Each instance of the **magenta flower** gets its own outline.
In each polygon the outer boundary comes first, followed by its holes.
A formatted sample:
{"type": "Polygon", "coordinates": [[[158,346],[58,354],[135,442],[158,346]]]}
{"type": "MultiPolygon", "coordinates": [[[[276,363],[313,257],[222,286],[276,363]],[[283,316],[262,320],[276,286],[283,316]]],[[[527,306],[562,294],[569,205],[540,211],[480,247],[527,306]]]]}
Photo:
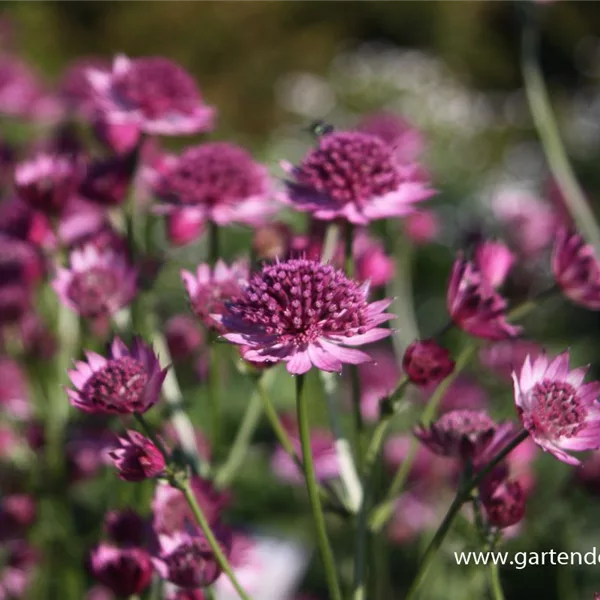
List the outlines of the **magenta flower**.
{"type": "Polygon", "coordinates": [[[102,206],[108,207],[123,204],[130,190],[136,166],[136,159],[134,153],[129,154],[112,156],[104,159],[97,160],[89,164],[86,175],[81,184],[79,191],[83,197],[102,206]]]}
{"type": "Polygon", "coordinates": [[[11,494],[3,496],[0,502],[0,543],[4,543],[8,540],[21,538],[26,536],[27,528],[31,526],[34,522],[36,517],[36,504],[34,498],[26,494],[11,494]]]}
{"type": "Polygon", "coordinates": [[[14,185],[19,197],[34,209],[50,215],[57,215],[62,213],[67,204],[75,194],[84,174],[82,164],[78,158],[41,153],[32,159],[19,163],[15,168],[14,185]]]}
{"type": "Polygon", "coordinates": [[[183,246],[195,240],[205,231],[206,226],[202,214],[185,209],[173,210],[166,215],[166,230],[169,243],[175,246],[183,246]]]}
{"type": "Polygon", "coordinates": [[[485,411],[465,410],[453,410],[442,415],[438,420],[427,427],[422,425],[416,428],[414,432],[415,436],[432,451],[439,455],[469,460],[476,462],[491,444],[500,445],[513,433],[513,423],[506,423],[499,425],[492,420],[485,411]]]}
{"type": "Polygon", "coordinates": [[[265,266],[261,272],[254,274],[240,296],[227,303],[227,313],[214,316],[229,332],[223,336],[233,343],[249,347],[243,358],[256,362],[287,362],[287,370],[293,374],[306,373],[313,365],[324,371],[341,371],[343,363],[358,364],[372,360],[368,354],[345,346],[357,346],[373,342],[389,336],[392,330],[376,327],[382,323],[391,319],[393,315],[382,312],[391,304],[391,300],[383,300],[369,304],[367,300],[369,284],[360,284],[347,278],[343,271],[310,260],[292,259],[288,261],[265,266]]]}
{"type": "Polygon", "coordinates": [[[136,336],[130,350],[118,337],[113,340],[108,358],[90,351],[86,352],[87,361],[76,361],[74,370],[68,372],[75,389],[66,390],[72,405],[86,412],[100,414],[121,414],[144,413],[158,401],[161,387],[169,368],[161,369],[159,361],[152,349],[136,336]]]}
{"type": "Polygon", "coordinates": [[[193,78],[181,67],[169,59],[158,57],[145,57],[133,59],[120,55],[115,58],[110,74],[98,69],[88,69],[89,80],[96,94],[96,103],[105,120],[110,123],[137,125],[144,133],[163,135],[179,135],[201,133],[212,129],[215,116],[215,109],[204,104],[199,90],[193,78]]]}
{"type": "Polygon", "coordinates": [[[566,296],[575,303],[593,310],[600,310],[600,264],[591,245],[585,243],[582,237],[577,234],[569,233],[563,229],[558,232],[552,255],[552,272],[558,284],[566,296]]]}
{"type": "Polygon", "coordinates": [[[436,213],[430,210],[421,209],[408,215],[403,219],[402,224],[404,233],[414,244],[419,245],[427,244],[435,240],[438,236],[441,229],[441,223],[436,213]]]}
{"type": "Polygon", "coordinates": [[[449,313],[455,324],[469,334],[486,339],[499,340],[516,336],[521,331],[520,327],[511,325],[506,321],[505,314],[507,303],[505,299],[498,293],[476,265],[459,256],[453,267],[447,291],[447,304],[449,313]]]}
{"type": "Polygon", "coordinates": [[[171,358],[175,361],[179,360],[182,361],[191,358],[200,348],[204,341],[204,337],[201,329],[197,321],[191,316],[184,314],[178,314],[170,318],[165,325],[165,336],[171,358]]]}
{"type": "Polygon", "coordinates": [[[62,75],[59,85],[59,97],[69,110],[86,119],[92,119],[96,110],[96,95],[88,76],[88,71],[92,69],[109,75],[111,68],[110,62],[105,59],[91,56],[79,58],[69,64],[62,75]]]}
{"type": "Polygon", "coordinates": [[[45,108],[55,108],[45,104],[44,91],[37,76],[28,65],[11,55],[3,53],[0,57],[0,113],[12,116],[28,118],[36,116],[44,116],[45,108]]]}
{"type": "Polygon", "coordinates": [[[283,162],[283,167],[293,180],[287,182],[287,196],[284,200],[297,210],[311,212],[316,219],[327,220],[342,218],[359,225],[366,225],[373,220],[403,216],[412,212],[415,204],[432,196],[435,191],[413,171],[397,163],[391,148],[379,138],[370,134],[355,132],[341,132],[320,136],[317,147],[309,151],[298,167],[283,162]]]}
{"type": "Polygon", "coordinates": [[[541,355],[532,362],[529,356],[524,361],[519,376],[513,371],[515,401],[521,421],[533,439],[543,450],[552,453],[557,459],[572,465],[579,465],[580,461],[567,452],[600,449],[600,410],[598,406],[597,399],[600,394],[600,382],[583,383],[588,367],[582,367],[569,371],[569,355],[568,350],[550,361],[546,355],[541,355]]]}
{"type": "Polygon", "coordinates": [[[0,414],[8,416],[18,420],[26,420],[32,416],[32,408],[30,403],[29,390],[26,376],[17,362],[5,356],[0,356],[0,381],[2,381],[2,386],[0,386],[0,414]]]}
{"type": "Polygon", "coordinates": [[[485,241],[476,248],[474,260],[475,264],[483,276],[493,288],[497,288],[503,284],[516,258],[506,245],[500,242],[492,241],[485,241]]]}
{"type": "Polygon", "coordinates": [[[109,456],[113,462],[122,480],[133,482],[138,482],[150,478],[154,478],[165,472],[166,465],[165,458],[155,444],[150,440],[136,431],[128,430],[125,435],[118,438],[120,444],[109,452],[109,456]]]}
{"type": "Polygon", "coordinates": [[[138,273],[129,263],[125,255],[112,249],[100,250],[89,244],[81,248],[74,250],[70,256],[71,269],[59,267],[52,285],[62,302],[71,309],[86,318],[95,319],[111,316],[130,303],[136,294],[138,273]]]}
{"type": "Polygon", "coordinates": [[[395,274],[396,268],[394,259],[386,254],[382,243],[373,239],[365,232],[361,230],[355,234],[353,245],[353,253],[355,262],[356,274],[358,279],[364,281],[368,280],[373,287],[377,287],[382,286],[392,280],[395,274]]]}
{"type": "Polygon", "coordinates": [[[229,268],[226,263],[219,259],[213,269],[206,263],[199,264],[195,275],[187,271],[181,271],[181,275],[190,303],[193,312],[206,326],[221,329],[220,323],[214,315],[222,315],[226,310],[224,304],[240,294],[249,277],[249,270],[247,262],[243,260],[235,261],[229,268]]]}
{"type": "Polygon", "coordinates": [[[121,546],[143,546],[149,529],[145,520],[138,513],[128,508],[120,511],[115,510],[109,511],[104,518],[104,528],[107,534],[113,541],[121,546]]]}
{"type": "Polygon", "coordinates": [[[388,528],[387,533],[390,539],[397,544],[406,544],[411,542],[423,532],[433,528],[439,521],[438,510],[437,512],[436,502],[439,497],[439,488],[435,496],[418,493],[414,491],[406,492],[400,495],[396,500],[394,513],[388,528]]]}
{"type": "Polygon", "coordinates": [[[153,565],[149,554],[143,548],[121,548],[105,543],[101,543],[91,552],[89,564],[91,572],[96,579],[118,596],[126,597],[143,592],[150,584],[153,572],[153,565]]]}
{"type": "Polygon", "coordinates": [[[416,340],[409,345],[404,354],[402,364],[403,369],[411,382],[422,386],[441,381],[451,374],[454,369],[455,364],[448,350],[440,346],[433,339],[428,340],[416,340]]]}
{"type": "Polygon", "coordinates": [[[256,226],[264,223],[279,207],[271,200],[275,194],[274,187],[265,167],[256,163],[245,149],[225,142],[213,142],[187,148],[179,157],[171,159],[157,172],[154,189],[162,203],[158,210],[167,214],[174,211],[181,211],[193,221],[206,222],[210,221],[220,225],[239,223],[256,226]]]}

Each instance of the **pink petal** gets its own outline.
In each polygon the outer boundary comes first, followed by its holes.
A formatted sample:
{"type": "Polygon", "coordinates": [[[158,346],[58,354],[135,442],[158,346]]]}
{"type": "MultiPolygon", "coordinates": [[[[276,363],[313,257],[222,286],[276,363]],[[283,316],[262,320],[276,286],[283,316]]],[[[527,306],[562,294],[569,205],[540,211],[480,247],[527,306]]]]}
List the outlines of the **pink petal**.
{"type": "Polygon", "coordinates": [[[343,363],[356,364],[360,364],[368,362],[372,362],[371,356],[359,350],[343,347],[321,338],[319,342],[323,348],[325,350],[343,363]]]}
{"type": "Polygon", "coordinates": [[[329,335],[328,338],[333,341],[349,346],[358,346],[374,342],[385,338],[392,334],[392,330],[383,328],[375,328],[365,333],[348,337],[339,335],[329,335]]]}
{"type": "Polygon", "coordinates": [[[287,369],[289,373],[299,375],[303,374],[307,372],[311,369],[312,365],[309,355],[307,350],[303,351],[299,351],[294,354],[291,359],[288,360],[287,365],[287,369]]]}
{"type": "Polygon", "coordinates": [[[340,372],[342,369],[342,363],[334,356],[323,348],[316,344],[311,344],[308,348],[308,352],[311,362],[320,370],[332,372],[340,372]]]}

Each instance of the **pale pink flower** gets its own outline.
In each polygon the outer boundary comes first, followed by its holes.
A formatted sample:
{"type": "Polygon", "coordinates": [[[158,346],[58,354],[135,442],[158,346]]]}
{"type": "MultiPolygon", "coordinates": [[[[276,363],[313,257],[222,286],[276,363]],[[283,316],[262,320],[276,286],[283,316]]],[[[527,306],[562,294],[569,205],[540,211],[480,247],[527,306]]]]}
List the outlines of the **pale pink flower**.
{"type": "Polygon", "coordinates": [[[398,544],[406,544],[411,542],[423,532],[435,527],[439,521],[438,514],[435,503],[432,496],[410,491],[402,494],[396,499],[393,516],[387,528],[387,535],[394,542],[398,544]]]}
{"type": "Polygon", "coordinates": [[[288,371],[293,374],[304,374],[314,366],[325,371],[341,371],[343,363],[358,364],[372,360],[368,354],[348,346],[358,346],[377,341],[390,335],[391,330],[377,326],[391,319],[393,315],[384,312],[392,300],[382,300],[368,304],[367,299],[369,286],[351,280],[341,271],[315,261],[292,259],[287,261],[264,266],[260,272],[254,274],[240,295],[228,303],[226,313],[214,316],[228,332],[223,336],[233,343],[249,347],[244,356],[248,360],[256,362],[286,362],[288,371]]]}
{"type": "Polygon", "coordinates": [[[568,453],[571,451],[600,450],[600,411],[597,399],[600,394],[600,382],[583,383],[588,367],[569,369],[569,353],[566,351],[550,361],[546,355],[539,356],[532,362],[529,356],[525,359],[519,375],[513,371],[514,392],[517,411],[523,425],[529,432],[532,438],[543,450],[551,453],[559,460],[572,465],[579,465],[580,461],[568,453]]]}
{"type": "Polygon", "coordinates": [[[342,218],[359,225],[365,225],[374,220],[404,216],[412,212],[415,204],[430,197],[435,193],[415,170],[397,163],[391,148],[379,138],[370,134],[355,132],[337,132],[320,136],[317,147],[310,150],[297,167],[285,162],[281,165],[292,180],[287,182],[287,195],[283,200],[297,210],[309,212],[317,219],[328,220],[342,218]]]}

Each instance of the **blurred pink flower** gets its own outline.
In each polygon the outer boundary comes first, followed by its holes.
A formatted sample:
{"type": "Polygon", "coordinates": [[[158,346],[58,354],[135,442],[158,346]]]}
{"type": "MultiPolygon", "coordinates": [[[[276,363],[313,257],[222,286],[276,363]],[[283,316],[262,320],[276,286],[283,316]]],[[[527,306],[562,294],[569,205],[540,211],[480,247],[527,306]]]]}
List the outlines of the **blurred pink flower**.
{"type": "Polygon", "coordinates": [[[121,155],[134,151],[142,139],[139,126],[135,123],[124,123],[112,122],[103,117],[98,117],[94,122],[93,128],[96,137],[103,145],[116,154],[121,155]]]}
{"type": "Polygon", "coordinates": [[[59,97],[66,106],[67,110],[74,113],[86,119],[91,120],[96,112],[96,94],[89,80],[88,71],[91,69],[109,74],[111,69],[110,61],[104,58],[90,56],[76,59],[69,64],[64,71],[59,84],[59,97]]]}
{"type": "Polygon", "coordinates": [[[32,285],[38,283],[44,276],[46,272],[46,266],[43,255],[37,247],[30,243],[11,236],[0,233],[0,280],[5,284],[11,281],[16,282],[20,282],[26,285],[32,285]]]}
{"type": "Polygon", "coordinates": [[[106,122],[117,124],[135,124],[145,133],[161,135],[178,135],[202,133],[213,128],[216,110],[205,104],[195,81],[182,67],[167,58],[157,57],[145,57],[130,59],[122,54],[113,59],[112,72],[91,68],[87,72],[90,83],[95,93],[95,103],[106,122]]]}
{"type": "MultiPolygon", "coordinates": [[[[96,476],[101,468],[110,465],[110,461],[108,457],[108,452],[114,445],[114,434],[106,425],[94,422],[93,424],[87,424],[68,431],[65,449],[68,477],[70,482],[75,482],[88,480],[96,476]]],[[[43,447],[45,440],[42,436],[42,439],[30,439],[30,444],[35,448],[43,447]]],[[[39,437],[40,432],[30,431],[29,438],[39,437]]]]}
{"type": "Polygon", "coordinates": [[[197,320],[190,316],[185,314],[180,314],[170,317],[165,326],[165,335],[169,350],[169,353],[173,361],[182,361],[190,359],[200,348],[204,341],[204,336],[197,320]]]}
{"type": "Polygon", "coordinates": [[[392,280],[395,274],[395,263],[394,259],[386,254],[382,243],[370,237],[364,230],[359,230],[354,237],[353,246],[353,255],[355,263],[356,275],[357,279],[370,282],[371,286],[376,287],[382,286],[392,280]]]}
{"type": "Polygon", "coordinates": [[[34,576],[34,570],[38,562],[38,556],[36,551],[23,540],[16,540],[3,545],[3,565],[4,567],[0,573],[0,598],[3,600],[10,600],[20,598],[25,598],[29,587],[33,580],[34,576]]]}
{"type": "Polygon", "coordinates": [[[140,516],[137,512],[130,508],[126,508],[122,510],[112,510],[107,513],[104,518],[104,528],[108,536],[116,543],[120,546],[143,546],[148,535],[148,525],[145,519],[140,516]]]}
{"type": "Polygon", "coordinates": [[[75,361],[75,369],[68,372],[75,389],[66,389],[72,405],[86,412],[100,414],[121,414],[144,413],[158,401],[162,385],[168,369],[161,369],[159,361],[152,349],[136,336],[130,349],[118,338],[114,338],[107,358],[94,352],[86,351],[87,361],[75,361]]]}
{"type": "Polygon", "coordinates": [[[506,245],[501,242],[493,241],[485,241],[478,245],[475,251],[474,263],[481,274],[493,288],[497,288],[503,284],[516,258],[506,245]]]}
{"type": "Polygon", "coordinates": [[[228,332],[222,336],[233,343],[252,348],[243,355],[247,360],[259,362],[286,362],[288,373],[304,374],[314,366],[325,371],[341,371],[343,363],[358,364],[372,360],[368,354],[346,346],[358,346],[377,341],[390,335],[391,330],[377,327],[394,316],[383,311],[391,304],[391,300],[383,300],[369,304],[367,300],[368,284],[359,285],[356,281],[348,279],[342,271],[315,261],[292,259],[287,261],[264,266],[260,272],[254,274],[240,296],[226,304],[227,313],[214,316],[228,332]]]}
{"type": "Polygon", "coordinates": [[[10,539],[22,538],[26,536],[27,530],[34,522],[36,518],[36,503],[34,498],[26,493],[4,495],[0,501],[0,542],[3,543],[10,539]]]}
{"type": "Polygon", "coordinates": [[[534,341],[516,339],[518,340],[503,340],[481,347],[479,351],[479,361],[486,367],[504,379],[512,382],[512,372],[522,365],[527,355],[534,359],[542,353],[542,348],[534,341]]]}
{"type": "Polygon", "coordinates": [[[118,437],[119,445],[115,447],[108,453],[116,468],[121,479],[130,482],[138,482],[150,478],[154,478],[164,473],[166,466],[165,458],[155,444],[149,439],[134,430],[127,430],[124,436],[118,437]]]}
{"type": "Polygon", "coordinates": [[[297,210],[310,212],[316,219],[327,220],[342,218],[358,225],[366,225],[373,220],[404,216],[414,211],[414,204],[430,197],[436,192],[411,169],[405,168],[396,163],[392,149],[376,136],[357,132],[338,132],[320,136],[316,148],[310,149],[298,167],[285,162],[281,165],[292,180],[286,182],[287,188],[285,202],[297,210]]]}
{"type": "Polygon", "coordinates": [[[431,339],[429,340],[416,340],[409,345],[405,352],[402,362],[402,367],[411,382],[417,385],[423,386],[442,381],[444,379],[453,372],[455,365],[454,361],[447,349],[437,344],[435,340],[431,339]]]}
{"type": "Polygon", "coordinates": [[[205,231],[206,225],[202,214],[196,211],[184,209],[174,210],[166,215],[167,236],[170,243],[175,246],[183,246],[195,240],[205,231]]]}
{"type": "Polygon", "coordinates": [[[423,532],[436,526],[439,523],[438,512],[432,497],[413,492],[406,492],[397,498],[395,505],[395,509],[391,520],[387,528],[387,535],[394,542],[398,544],[406,544],[411,542],[423,532]]]}
{"type": "Polygon", "coordinates": [[[27,380],[25,375],[18,363],[14,360],[5,356],[0,356],[0,381],[3,383],[0,387],[0,413],[14,419],[22,420],[26,420],[32,416],[32,408],[30,402],[29,392],[27,380]]]}
{"type": "Polygon", "coordinates": [[[435,212],[431,210],[424,209],[420,209],[404,217],[402,224],[403,230],[405,234],[414,244],[419,245],[426,244],[436,240],[441,230],[441,224],[435,212]]]}
{"type": "Polygon", "coordinates": [[[490,473],[484,480],[480,486],[480,496],[485,511],[487,522],[492,526],[502,529],[516,525],[525,517],[526,496],[519,481],[508,478],[501,468],[490,473]]]}
{"type": "Polygon", "coordinates": [[[131,189],[137,160],[134,153],[129,153],[96,160],[88,165],[86,175],[79,188],[79,192],[83,197],[104,207],[120,205],[125,201],[131,189]]]}

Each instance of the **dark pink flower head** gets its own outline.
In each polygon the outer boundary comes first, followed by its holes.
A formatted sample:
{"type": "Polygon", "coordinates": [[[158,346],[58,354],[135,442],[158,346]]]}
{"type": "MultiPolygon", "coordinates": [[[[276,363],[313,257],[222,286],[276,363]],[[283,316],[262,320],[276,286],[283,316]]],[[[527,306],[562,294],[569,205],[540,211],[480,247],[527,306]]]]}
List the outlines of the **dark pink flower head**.
{"type": "Polygon", "coordinates": [[[486,367],[504,379],[512,382],[512,372],[518,367],[522,365],[528,354],[532,360],[542,353],[542,349],[537,343],[530,340],[503,340],[482,347],[479,352],[479,361],[486,367]]]}
{"type": "Polygon", "coordinates": [[[354,236],[353,250],[357,279],[364,281],[369,281],[373,287],[383,286],[387,283],[394,277],[396,268],[394,259],[386,254],[382,243],[370,237],[365,231],[361,230],[354,236]]]}
{"type": "Polygon", "coordinates": [[[117,337],[113,341],[107,358],[90,351],[86,352],[87,361],[75,361],[75,369],[68,372],[75,389],[68,389],[67,392],[72,405],[86,412],[100,414],[121,414],[144,413],[158,401],[162,384],[169,368],[161,369],[159,361],[152,349],[136,336],[130,349],[117,337]]]}
{"type": "Polygon", "coordinates": [[[101,250],[89,244],[73,251],[70,256],[70,269],[59,267],[52,285],[62,302],[83,317],[93,319],[110,317],[131,302],[137,292],[137,270],[130,265],[126,256],[122,253],[111,249],[101,250]]]}
{"type": "Polygon", "coordinates": [[[512,431],[513,426],[509,423],[499,425],[492,420],[485,411],[465,410],[455,410],[446,413],[428,427],[418,426],[414,432],[416,437],[432,451],[440,455],[475,461],[484,453],[489,445],[500,438],[505,439],[506,433],[512,431]]]}
{"type": "Polygon", "coordinates": [[[190,303],[193,312],[208,327],[223,329],[213,315],[222,315],[225,311],[225,304],[233,298],[239,295],[249,276],[249,270],[247,262],[243,260],[236,261],[229,266],[219,258],[214,268],[204,263],[198,265],[195,275],[187,271],[182,271],[181,275],[190,303]]]}
{"type": "Polygon", "coordinates": [[[431,210],[421,209],[410,214],[405,217],[402,222],[403,231],[410,241],[417,245],[424,245],[436,240],[442,227],[441,226],[440,220],[435,212],[431,210]]]}
{"type": "Polygon", "coordinates": [[[343,218],[355,224],[365,225],[373,220],[403,216],[412,212],[415,203],[429,198],[434,192],[427,183],[413,176],[412,171],[404,169],[396,162],[392,149],[377,136],[356,132],[340,132],[320,136],[316,148],[311,149],[297,167],[283,162],[283,167],[294,180],[287,182],[287,202],[297,210],[311,212],[316,219],[327,220],[343,218]]]}
{"type": "Polygon", "coordinates": [[[107,534],[113,541],[121,546],[143,546],[147,535],[147,523],[137,512],[128,508],[120,511],[112,510],[107,513],[104,518],[104,527],[107,534]]]}
{"type": "Polygon", "coordinates": [[[506,245],[500,242],[494,241],[485,241],[476,247],[474,260],[475,264],[482,275],[494,289],[503,284],[516,258],[506,245]]]}
{"type": "Polygon", "coordinates": [[[157,175],[155,185],[155,192],[162,202],[159,211],[168,213],[174,210],[183,210],[193,219],[203,222],[211,221],[219,225],[227,225],[234,223],[253,225],[263,224],[271,214],[277,210],[277,205],[271,200],[274,192],[272,183],[265,168],[254,161],[251,155],[244,148],[224,142],[211,142],[187,148],[179,157],[167,162],[157,175]]]}
{"type": "MultiPolygon", "coordinates": [[[[188,524],[185,530],[177,531],[170,535],[159,535],[160,553],[153,561],[156,569],[162,578],[184,589],[191,589],[208,586],[214,582],[221,573],[221,569],[208,542],[200,530],[188,524]]],[[[225,553],[229,553],[230,535],[227,539],[219,540],[222,549],[225,553]]]]}
{"type": "Polygon", "coordinates": [[[0,502],[0,542],[5,542],[6,540],[25,537],[27,528],[32,525],[36,517],[36,504],[34,498],[26,494],[11,494],[3,496],[0,502]]]}
{"type": "Polygon", "coordinates": [[[25,420],[32,416],[32,408],[30,402],[27,380],[24,373],[17,362],[5,356],[0,356],[0,380],[2,384],[0,387],[0,414],[7,415],[12,418],[20,420],[25,420]]]}
{"type": "Polygon", "coordinates": [[[62,213],[67,204],[75,194],[84,174],[82,163],[79,159],[63,155],[40,153],[32,159],[21,162],[15,168],[14,183],[17,195],[34,209],[49,215],[57,215],[62,213]]]}
{"type": "Polygon", "coordinates": [[[200,348],[204,340],[202,331],[197,321],[193,317],[183,314],[179,314],[170,318],[167,322],[165,328],[165,335],[169,350],[170,355],[173,360],[186,360],[192,357],[200,348]]]}
{"type": "Polygon", "coordinates": [[[133,59],[120,55],[115,58],[111,72],[94,69],[88,69],[88,77],[96,95],[96,101],[99,111],[109,123],[129,123],[137,125],[141,131],[151,134],[166,135],[179,135],[201,133],[212,129],[215,116],[215,109],[204,104],[196,82],[184,69],[171,60],[160,57],[145,57],[133,59]]]}
{"type": "Polygon", "coordinates": [[[88,167],[86,175],[79,189],[82,196],[104,207],[119,205],[124,202],[130,189],[136,165],[136,159],[134,153],[113,156],[92,162],[88,167]]]}
{"type": "Polygon", "coordinates": [[[40,82],[36,75],[26,64],[11,55],[2,53],[0,57],[0,113],[20,117],[31,117],[35,112],[36,107],[43,95],[43,90],[40,82]]]}
{"type": "Polygon", "coordinates": [[[377,327],[394,316],[383,312],[390,304],[392,300],[383,300],[369,304],[367,300],[369,284],[360,284],[347,278],[342,271],[315,261],[293,259],[283,262],[264,266],[260,272],[253,275],[241,295],[227,304],[227,312],[216,316],[228,332],[224,337],[234,343],[251,347],[245,354],[245,359],[257,362],[287,362],[287,370],[293,374],[306,373],[313,365],[324,371],[341,371],[343,363],[358,364],[372,360],[368,354],[345,346],[357,346],[373,342],[389,336],[391,330],[377,327]]]}
{"type": "Polygon", "coordinates": [[[588,367],[569,369],[569,354],[567,350],[550,361],[546,355],[540,355],[532,362],[528,356],[521,368],[520,374],[513,372],[515,401],[521,421],[535,442],[544,450],[554,455],[557,459],[572,465],[579,465],[580,461],[567,452],[600,449],[600,411],[598,403],[600,392],[600,382],[583,383],[588,367]]]}
{"type": "Polygon", "coordinates": [[[570,234],[564,229],[558,232],[552,255],[552,272],[558,284],[566,296],[575,303],[593,310],[600,310],[600,264],[591,245],[585,243],[582,237],[577,234],[570,234]]]}
{"type": "Polygon", "coordinates": [[[502,529],[516,525],[524,518],[526,505],[526,496],[519,481],[507,478],[500,468],[496,477],[494,471],[483,481],[480,487],[481,499],[489,525],[502,529]]]}
{"type": "Polygon", "coordinates": [[[141,548],[121,548],[101,542],[91,553],[89,562],[90,570],[96,579],[118,596],[126,597],[143,592],[150,584],[154,570],[150,556],[147,551],[141,548]]]}
{"type": "Polygon", "coordinates": [[[109,455],[115,466],[121,479],[130,482],[138,482],[150,478],[154,478],[165,472],[166,465],[165,458],[155,444],[150,440],[136,431],[128,430],[124,436],[118,438],[120,444],[110,451],[109,455]]]}
{"type": "Polygon", "coordinates": [[[494,288],[475,264],[459,256],[453,267],[447,291],[447,304],[450,315],[455,324],[469,334],[486,339],[499,340],[516,336],[521,331],[520,327],[510,325],[506,320],[505,313],[507,305],[506,301],[494,288]]]}
{"type": "Polygon", "coordinates": [[[454,369],[455,364],[448,350],[440,346],[432,339],[428,340],[417,340],[411,343],[406,350],[402,362],[403,369],[412,383],[423,386],[441,381],[451,374],[454,369]]]}
{"type": "Polygon", "coordinates": [[[59,85],[59,96],[69,110],[74,112],[86,119],[91,119],[96,111],[96,95],[88,76],[88,71],[91,69],[108,74],[110,71],[110,62],[105,59],[98,57],[84,57],[75,60],[67,66],[61,78],[59,85]]]}
{"type": "MultiPolygon", "coordinates": [[[[156,488],[152,506],[154,517],[153,527],[156,532],[168,535],[184,529],[187,521],[194,522],[194,516],[182,492],[166,484],[160,483],[156,488]]],[[[212,524],[216,523],[221,512],[230,503],[230,493],[217,491],[210,480],[196,476],[191,479],[192,489],[197,500],[204,512],[208,521],[212,524]]]]}

